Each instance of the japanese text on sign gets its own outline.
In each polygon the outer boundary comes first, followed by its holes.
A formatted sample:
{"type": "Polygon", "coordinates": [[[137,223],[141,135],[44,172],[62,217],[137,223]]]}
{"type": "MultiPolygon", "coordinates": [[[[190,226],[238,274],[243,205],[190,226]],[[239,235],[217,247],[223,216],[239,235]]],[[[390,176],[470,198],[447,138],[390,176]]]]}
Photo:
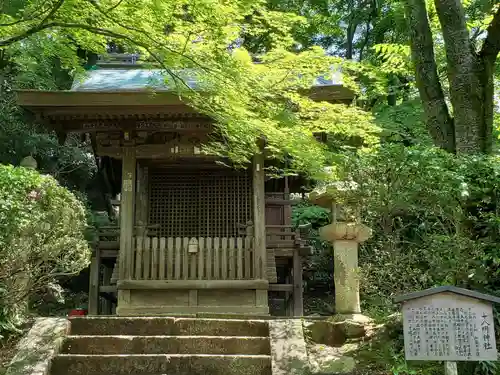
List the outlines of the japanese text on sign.
{"type": "Polygon", "coordinates": [[[432,360],[463,361],[496,360],[497,356],[493,324],[492,307],[480,301],[465,297],[444,294],[425,297],[420,299],[407,302],[403,307],[404,330],[406,359],[411,360],[432,360]]]}

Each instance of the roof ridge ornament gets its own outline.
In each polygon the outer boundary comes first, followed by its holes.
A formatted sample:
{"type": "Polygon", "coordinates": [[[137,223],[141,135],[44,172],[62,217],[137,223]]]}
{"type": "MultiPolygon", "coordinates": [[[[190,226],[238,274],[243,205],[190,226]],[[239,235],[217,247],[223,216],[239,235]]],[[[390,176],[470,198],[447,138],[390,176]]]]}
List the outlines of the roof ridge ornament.
{"type": "Polygon", "coordinates": [[[117,64],[130,65],[136,65],[140,59],[140,54],[136,53],[107,53],[98,55],[98,60],[97,65],[104,65],[111,64],[115,65],[117,64]]]}

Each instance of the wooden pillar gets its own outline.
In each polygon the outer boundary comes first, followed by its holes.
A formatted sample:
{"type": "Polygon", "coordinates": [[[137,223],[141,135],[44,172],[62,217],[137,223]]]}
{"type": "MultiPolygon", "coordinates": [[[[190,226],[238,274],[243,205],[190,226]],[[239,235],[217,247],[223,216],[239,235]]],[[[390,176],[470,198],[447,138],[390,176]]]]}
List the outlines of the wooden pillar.
{"type": "Polygon", "coordinates": [[[97,247],[91,259],[90,267],[89,272],[89,282],[88,305],[88,315],[99,315],[99,293],[100,271],[100,252],[98,247],[97,247]]]}
{"type": "Polygon", "coordinates": [[[253,165],[253,206],[254,240],[255,261],[254,268],[254,274],[256,279],[267,279],[267,257],[266,250],[265,217],[265,182],[264,159],[264,154],[261,152],[254,156],[253,165]]]}
{"type": "Polygon", "coordinates": [[[457,375],[458,373],[457,366],[457,362],[447,361],[445,361],[445,375],[457,375]]]}
{"type": "Polygon", "coordinates": [[[298,249],[295,249],[293,256],[293,288],[294,286],[293,295],[293,316],[303,316],[303,277],[302,260],[298,249]]]}
{"type": "Polygon", "coordinates": [[[138,162],[137,167],[137,173],[136,196],[136,208],[135,215],[136,225],[139,229],[137,234],[141,236],[146,236],[147,232],[146,228],[148,224],[149,205],[148,198],[148,167],[143,167],[138,162]]]}
{"type": "MultiPolygon", "coordinates": [[[[109,286],[110,284],[112,272],[112,268],[108,267],[108,265],[104,265],[103,270],[103,286],[109,286]]],[[[112,303],[109,299],[105,298],[102,299],[104,299],[103,304],[103,308],[101,312],[101,314],[106,315],[111,315],[112,307],[112,303]]]]}
{"type": "MultiPolygon", "coordinates": [[[[285,301],[285,316],[293,316],[293,309],[291,301],[293,301],[293,292],[284,291],[285,301]]],[[[290,262],[287,262],[287,274],[285,278],[285,284],[292,284],[293,276],[292,274],[294,272],[288,263],[290,262]]]]}
{"type": "Polygon", "coordinates": [[[134,146],[123,146],[122,173],[122,183],[120,207],[120,246],[119,279],[123,280],[130,279],[132,275],[131,270],[133,251],[133,245],[135,210],[136,171],[136,158],[134,146]]]}
{"type": "MultiPolygon", "coordinates": [[[[292,223],[291,216],[292,218],[291,205],[289,204],[284,204],[282,207],[283,222],[281,223],[284,225],[290,225],[290,227],[292,223]]],[[[287,291],[285,292],[286,310],[286,316],[294,316],[294,309],[290,301],[294,302],[295,301],[293,292],[291,293],[287,291]]],[[[288,176],[284,176],[284,189],[283,200],[290,200],[289,180],[288,176]]],[[[286,283],[289,284],[290,275],[287,275],[286,283]]],[[[292,271],[288,273],[293,273],[293,268],[292,267],[292,271]]],[[[293,281],[293,274],[292,279],[293,281]]]]}
{"type": "MultiPolygon", "coordinates": [[[[264,155],[262,151],[254,156],[253,165],[253,192],[254,244],[255,257],[254,270],[254,279],[268,279],[267,274],[267,259],[265,217],[265,182],[264,155]]],[[[256,307],[264,307],[268,310],[268,290],[256,290],[256,307]]]]}
{"type": "MultiPolygon", "coordinates": [[[[283,206],[284,225],[291,225],[292,223],[292,213],[291,204],[288,203],[283,206]]],[[[284,176],[284,200],[290,201],[289,179],[288,176],[284,176]]]]}

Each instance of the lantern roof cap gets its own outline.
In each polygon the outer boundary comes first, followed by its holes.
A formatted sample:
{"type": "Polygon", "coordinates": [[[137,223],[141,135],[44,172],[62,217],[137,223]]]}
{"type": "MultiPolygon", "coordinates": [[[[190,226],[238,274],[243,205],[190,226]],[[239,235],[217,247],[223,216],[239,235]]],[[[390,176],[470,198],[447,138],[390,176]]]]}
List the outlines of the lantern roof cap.
{"type": "Polygon", "coordinates": [[[309,194],[309,201],[317,205],[330,209],[332,206],[332,204],[341,203],[349,203],[353,198],[349,199],[346,195],[350,192],[357,190],[358,186],[357,182],[351,181],[336,181],[324,184],[317,187],[314,191],[309,194]]]}

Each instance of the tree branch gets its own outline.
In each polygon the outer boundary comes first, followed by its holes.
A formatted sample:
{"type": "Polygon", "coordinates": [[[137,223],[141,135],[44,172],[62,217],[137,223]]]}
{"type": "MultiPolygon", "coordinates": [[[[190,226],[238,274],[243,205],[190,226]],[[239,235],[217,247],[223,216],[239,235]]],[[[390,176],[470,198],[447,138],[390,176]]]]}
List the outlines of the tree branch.
{"type": "Polygon", "coordinates": [[[39,17],[40,17],[44,14],[51,9],[50,7],[46,9],[42,9],[44,4],[43,5],[33,11],[32,14],[28,15],[27,17],[23,17],[15,21],[9,23],[1,24],[0,23],[0,27],[14,26],[14,25],[34,20],[39,17]]]}
{"type": "MultiPolygon", "coordinates": [[[[53,28],[74,29],[79,29],[88,31],[95,34],[106,36],[120,40],[125,40],[146,50],[161,67],[173,78],[177,88],[179,83],[182,83],[188,90],[193,91],[193,90],[184,80],[165,65],[163,60],[159,56],[154,53],[148,45],[132,38],[132,37],[105,29],[99,28],[84,24],[53,22],[41,24],[30,29],[24,33],[4,40],[0,40],[0,48],[5,47],[25,39],[44,30],[53,28]]],[[[203,66],[190,57],[185,55],[181,55],[205,70],[224,75],[222,72],[207,68],[203,66]]],[[[152,37],[147,35],[144,31],[130,27],[125,27],[127,30],[137,32],[158,44],[152,37]]],[[[173,50],[160,42],[159,46],[168,50],[173,53],[180,54],[178,51],[173,50]]],[[[229,84],[236,84],[228,79],[229,80],[224,80],[229,84]]]]}
{"type": "Polygon", "coordinates": [[[22,34],[17,35],[0,41],[0,47],[5,47],[27,38],[46,29],[53,28],[54,23],[48,23],[48,22],[62,6],[65,0],[59,0],[50,11],[38,25],[31,28],[27,30],[22,34]]]}
{"type": "Polygon", "coordinates": [[[359,51],[359,62],[362,62],[363,58],[364,49],[365,49],[369,42],[371,31],[370,24],[371,26],[371,17],[372,19],[371,13],[366,23],[366,26],[365,37],[359,51]]]}
{"type": "Polygon", "coordinates": [[[45,23],[53,17],[57,11],[61,8],[64,3],[65,0],[58,0],[58,1],[51,10],[48,15],[44,18],[40,24],[41,25],[45,24],[45,23]]]}
{"type": "Polygon", "coordinates": [[[175,83],[177,87],[179,82],[183,84],[187,89],[192,90],[192,88],[179,76],[170,69],[171,68],[166,67],[162,59],[152,51],[150,47],[144,43],[136,40],[129,36],[117,33],[106,29],[98,28],[83,24],[75,24],[53,23],[54,27],[66,28],[71,29],[79,29],[88,31],[96,34],[110,37],[122,40],[126,40],[133,44],[143,48],[152,56],[155,61],[159,63],[166,72],[174,79],[174,83],[175,83]]]}
{"type": "Polygon", "coordinates": [[[169,47],[164,43],[159,43],[158,40],[153,38],[150,34],[143,30],[132,26],[123,24],[110,16],[108,11],[103,9],[98,5],[96,0],[87,0],[91,5],[105,17],[112,22],[116,23],[119,26],[129,31],[136,32],[140,34],[148,39],[153,43],[158,45],[165,49],[186,59],[190,61],[196,65],[204,70],[216,73],[214,70],[204,66],[189,56],[184,54],[188,41],[187,39],[182,53],[169,47]]]}
{"type": "Polygon", "coordinates": [[[352,60],[353,54],[353,43],[354,37],[356,33],[356,30],[359,24],[357,20],[352,17],[352,18],[349,23],[347,29],[346,51],[346,59],[351,60],[352,60]]]}
{"type": "Polygon", "coordinates": [[[425,0],[406,0],[405,9],[406,17],[408,21],[412,59],[415,66],[416,78],[416,82],[425,111],[427,119],[426,124],[435,144],[449,152],[455,152],[455,147],[454,124],[449,112],[445,99],[444,93],[440,82],[435,58],[432,32],[429,23],[425,0]]]}
{"type": "MultiPolygon", "coordinates": [[[[56,22],[44,23],[48,17],[46,17],[44,21],[37,26],[30,29],[22,34],[0,41],[0,47],[5,47],[17,42],[25,39],[32,35],[47,29],[55,28],[76,29],[86,30],[95,34],[106,36],[122,40],[127,40],[133,44],[146,49],[155,60],[156,61],[161,64],[162,68],[166,70],[168,74],[172,76],[176,85],[181,81],[188,89],[192,89],[180,77],[164,65],[162,60],[145,44],[133,39],[129,36],[117,33],[110,30],[99,28],[84,24],[64,23],[56,22]]],[[[56,12],[65,0],[58,0],[59,7],[51,12],[52,16],[56,12]]]]}
{"type": "MultiPolygon", "coordinates": [[[[186,40],[183,50],[180,52],[173,49],[163,42],[159,42],[158,40],[153,38],[150,34],[143,30],[132,26],[123,24],[112,17],[108,12],[101,8],[95,0],[87,0],[94,8],[110,21],[120,26],[129,31],[138,33],[160,47],[189,61],[203,70],[217,76],[227,84],[230,85],[234,85],[233,77],[226,74],[222,71],[207,67],[191,57],[185,54],[186,47],[189,42],[189,36],[186,40]]],[[[164,63],[155,57],[155,60],[166,70],[164,63]]],[[[166,69],[169,73],[170,70],[166,69]]]]}
{"type": "Polygon", "coordinates": [[[116,4],[106,10],[106,12],[110,12],[118,7],[123,1],[124,0],[119,0],[116,4]]]}
{"type": "Polygon", "coordinates": [[[493,64],[495,61],[497,56],[500,51],[500,7],[499,5],[492,21],[487,29],[487,35],[480,53],[483,59],[487,60],[488,63],[493,64]]]}
{"type": "Polygon", "coordinates": [[[40,24],[30,29],[25,31],[24,33],[2,40],[0,40],[0,48],[2,47],[6,47],[20,41],[25,39],[46,29],[51,29],[49,28],[55,27],[53,23],[47,23],[45,24],[40,24]]]}

